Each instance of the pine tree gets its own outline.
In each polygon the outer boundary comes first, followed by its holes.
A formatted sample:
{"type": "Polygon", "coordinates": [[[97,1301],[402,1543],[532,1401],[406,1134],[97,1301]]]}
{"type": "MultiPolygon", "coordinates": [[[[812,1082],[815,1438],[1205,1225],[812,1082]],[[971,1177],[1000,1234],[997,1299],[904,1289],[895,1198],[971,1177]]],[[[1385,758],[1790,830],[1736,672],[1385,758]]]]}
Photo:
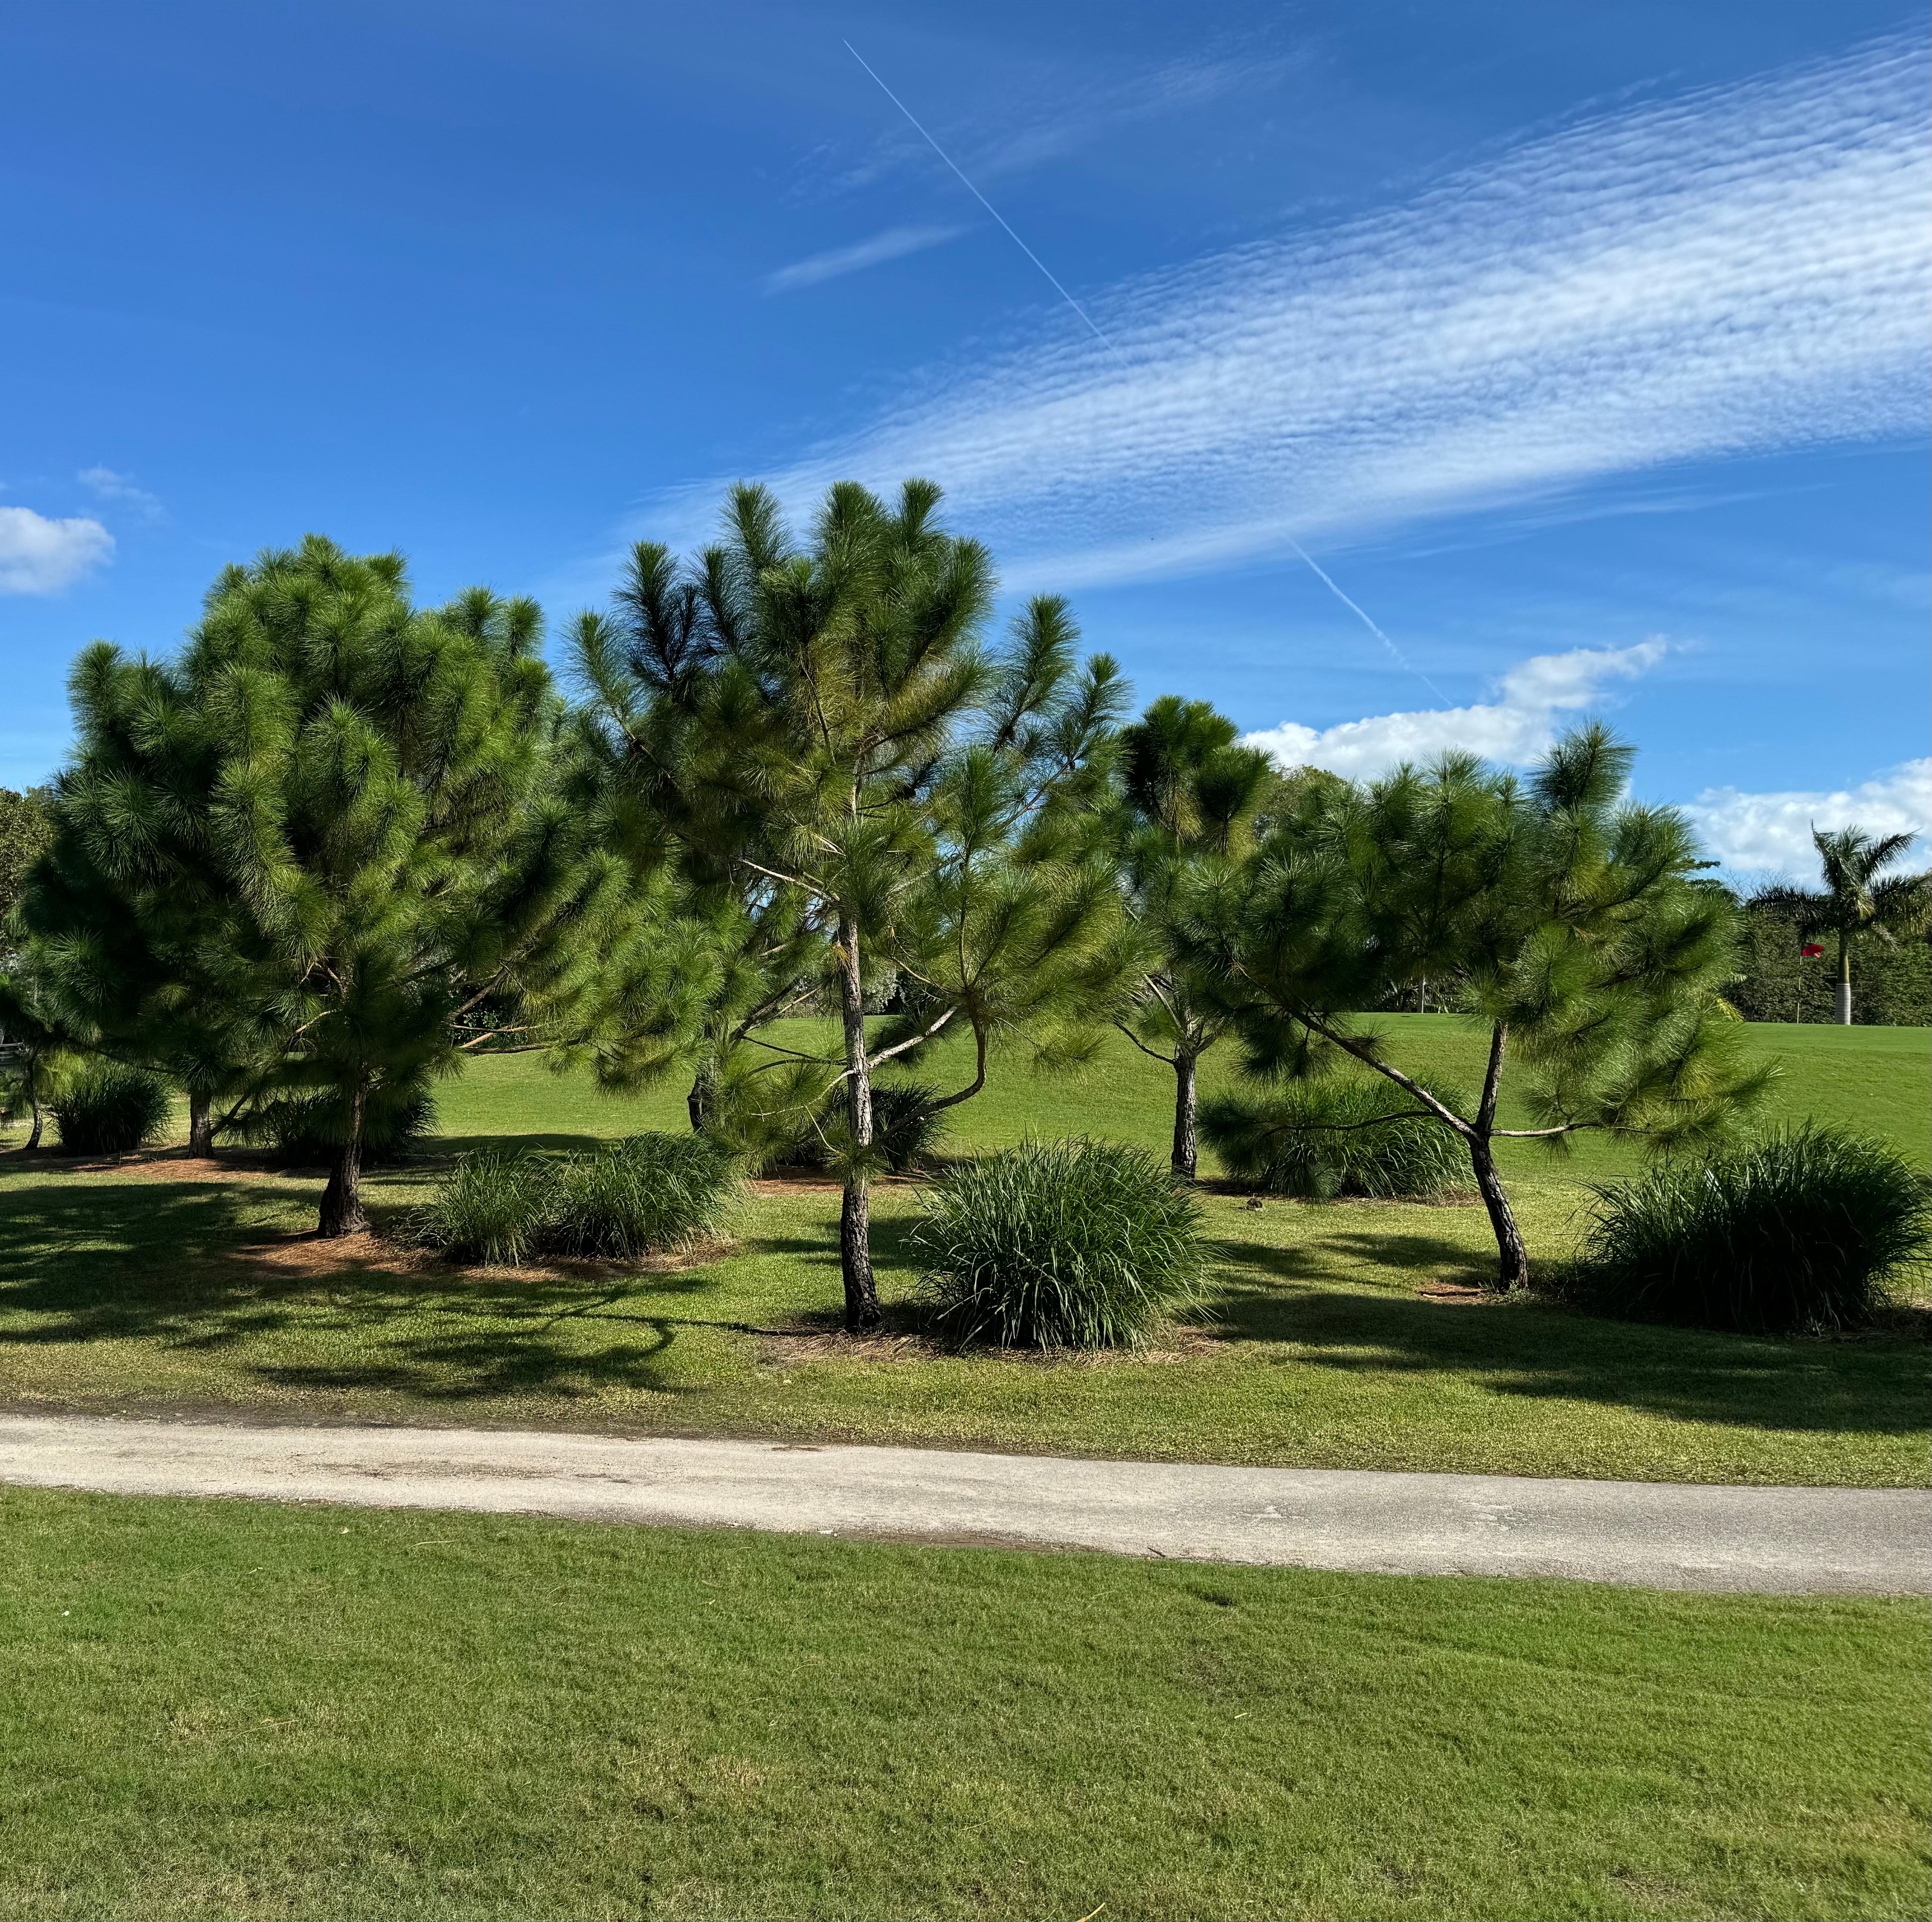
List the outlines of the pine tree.
{"type": "Polygon", "coordinates": [[[1168,696],[1156,700],[1123,736],[1122,874],[1133,921],[1143,937],[1144,966],[1131,1005],[1117,1024],[1138,1048],[1170,1066],[1176,1081],[1171,1164],[1177,1176],[1191,1183],[1196,1174],[1197,1075],[1201,1058],[1232,1029],[1240,1003],[1226,992],[1226,979],[1197,964],[1178,922],[1184,900],[1211,872],[1226,869],[1251,852],[1256,823],[1280,782],[1264,752],[1237,745],[1235,724],[1204,703],[1168,696]]]}
{"type": "Polygon", "coordinates": [[[1718,1135],[1749,1108],[1770,1077],[1741,1066],[1741,1024],[1720,997],[1735,970],[1736,908],[1723,889],[1694,878],[1698,849],[1682,816],[1623,799],[1633,754],[1598,726],[1562,741],[1526,784],[1466,755],[1447,755],[1426,770],[1406,766],[1366,787],[1310,787],[1298,815],[1274,830],[1246,871],[1198,889],[1188,927],[1200,958],[1250,1000],[1243,1018],[1253,1071],[1306,1074],[1349,1057],[1390,1082],[1390,1114],[1419,1115],[1452,1129],[1464,1144],[1498,1243],[1500,1286],[1526,1285],[1528,1260],[1495,1157],[1498,1140],[1534,1140],[1558,1146],[1582,1129],[1604,1129],[1665,1142],[1718,1135]],[[1386,1038],[1358,1012],[1423,976],[1450,982],[1487,1034],[1487,1062],[1477,1102],[1462,1112],[1396,1062],[1386,1038]],[[1507,1062],[1522,1062],[1533,1127],[1504,1127],[1498,1111],[1507,1062]]]}
{"type": "Polygon", "coordinates": [[[993,593],[986,551],[937,524],[938,489],[910,481],[893,508],[850,483],[831,490],[806,546],[794,543],[766,490],[740,487],[730,496],[728,539],[680,571],[661,547],[635,554],[616,620],[588,617],[578,631],[580,666],[614,754],[629,770],[628,802],[639,823],[655,818],[700,860],[734,868],[815,932],[842,1030],[837,1054],[824,1059],[745,1031],[741,1038],[767,1057],[770,1107],[810,1114],[834,1088],[843,1093],[844,1121],[833,1144],[844,1177],[840,1248],[848,1327],[867,1331],[880,1322],[869,1243],[872,1075],[956,1025],[974,1035],[975,1072],[938,1105],[966,1100],[985,1086],[988,1045],[1002,1033],[1026,1031],[1046,1059],[1079,1052],[1118,975],[1118,905],[1100,826],[1119,689],[1110,661],[1075,664],[1073,628],[1063,604],[1042,598],[1022,615],[1004,657],[990,656],[978,640],[993,593]],[[880,1033],[868,1032],[868,1003],[897,982],[912,1010],[880,1033]]]}
{"type": "MultiPolygon", "coordinates": [[[[319,1232],[338,1237],[367,1225],[359,1188],[364,1123],[374,1108],[406,1102],[485,1041],[598,1045],[581,1016],[609,982],[649,975],[644,914],[622,863],[596,845],[603,825],[538,650],[536,606],[474,589],[440,610],[414,606],[400,556],[353,557],[316,536],[220,575],[180,658],[130,662],[103,643],[84,654],[75,676],[81,754],[60,784],[60,835],[24,910],[50,978],[74,970],[73,949],[101,937],[80,896],[56,883],[90,863],[140,908],[140,930],[156,928],[223,980],[238,1021],[274,1036],[274,1087],[326,1093],[338,1145],[320,1212],[319,1232]],[[497,1029],[459,1030],[458,1023],[486,1005],[500,1011],[497,1029]]],[[[660,1007],[623,1045],[676,1025],[660,1007]]]]}

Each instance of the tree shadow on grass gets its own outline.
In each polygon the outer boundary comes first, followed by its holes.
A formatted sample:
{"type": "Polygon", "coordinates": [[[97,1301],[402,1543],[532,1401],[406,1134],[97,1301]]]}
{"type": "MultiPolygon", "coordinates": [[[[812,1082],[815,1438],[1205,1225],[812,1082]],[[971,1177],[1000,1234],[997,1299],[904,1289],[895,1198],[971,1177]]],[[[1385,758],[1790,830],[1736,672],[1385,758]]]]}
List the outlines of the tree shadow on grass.
{"type": "Polygon", "coordinates": [[[518,1394],[593,1395],[615,1387],[681,1396],[694,1391],[675,1345],[690,1330],[763,1332],[719,1317],[678,1312],[714,1285],[704,1270],[568,1275],[460,1270],[380,1241],[343,1250],[265,1219],[264,1198],[228,1184],[145,1180],[14,1189],[0,1196],[0,1351],[71,1342],[137,1342],[180,1354],[222,1354],[254,1379],[290,1388],[390,1392],[446,1402],[518,1394]]]}
{"type": "MultiPolygon", "coordinates": [[[[1220,1340],[1291,1346],[1294,1363],[1363,1373],[1465,1375],[1490,1393],[1616,1405],[1652,1415],[1774,1430],[1910,1434],[1925,1429],[1928,1358],[1924,1343],[1904,1334],[1880,1334],[1855,1342],[1754,1337],[1610,1321],[1534,1299],[1450,1301],[1374,1288],[1340,1289],[1319,1252],[1228,1240],[1220,1243],[1222,1264],[1208,1316],[1220,1340]]],[[[1460,1245],[1414,1235],[1331,1238],[1394,1266],[1443,1276],[1487,1278],[1490,1261],[1460,1245]]]]}

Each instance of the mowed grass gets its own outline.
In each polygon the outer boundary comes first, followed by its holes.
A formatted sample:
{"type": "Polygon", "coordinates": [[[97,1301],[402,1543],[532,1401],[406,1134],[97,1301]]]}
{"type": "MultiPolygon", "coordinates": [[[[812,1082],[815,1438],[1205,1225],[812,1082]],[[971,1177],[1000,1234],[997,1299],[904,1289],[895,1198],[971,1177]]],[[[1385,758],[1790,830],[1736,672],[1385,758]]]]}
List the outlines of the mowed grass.
{"type": "MultiPolygon", "coordinates": [[[[17,1406],[248,1410],[335,1418],[500,1422],[962,1445],[1136,1457],[1754,1483],[1917,1484],[1928,1480],[1927,1345],[1911,1325],[1849,1341],[1754,1339],[1618,1324],[1532,1302],[1494,1302],[1454,1292],[1490,1269],[1493,1246],[1480,1207],[1275,1204],[1256,1212],[1232,1193],[1205,1199],[1216,1256],[1208,1315],[1145,1354],[1055,1360],[938,1352],[908,1335],[862,1345],[837,1337],[836,1192],[806,1187],[749,1201],[732,1222],[739,1252],[680,1273],[463,1273],[364,1243],[344,1256],[308,1242],[320,1176],[205,1180],[148,1162],[86,1173],[40,1157],[0,1167],[0,1399],[17,1406]]],[[[1922,1030],[1757,1027],[1748,1037],[1784,1060],[1780,1108],[1887,1132],[1927,1166],[1932,1035],[1922,1030]]],[[[440,1096],[444,1153],[508,1136],[555,1149],[646,1126],[684,1126],[681,1087],[614,1102],[521,1056],[478,1060],[440,1096]]],[[[960,1111],[956,1152],[1037,1133],[1093,1132],[1161,1146],[1169,1127],[1169,1078],[1123,1043],[1082,1076],[1042,1082],[1007,1061],[986,1096],[960,1111]]],[[[1558,1260],[1574,1243],[1585,1181],[1637,1165],[1628,1146],[1591,1139],[1565,1160],[1524,1146],[1511,1150],[1511,1177],[1534,1256],[1558,1260]]],[[[905,1237],[916,1195],[896,1185],[878,1194],[876,1245],[888,1304],[904,1305],[916,1281],[905,1237]]],[[[1481,1039],[1451,1018],[1408,1016],[1387,1024],[1411,1051],[1466,1083],[1481,1039]]],[[[398,1228],[431,1171],[420,1167],[382,1173],[370,1184],[380,1218],[398,1228]]]]}
{"type": "Polygon", "coordinates": [[[518,1519],[0,1491],[0,1603],[8,1625],[0,1720],[0,1915],[36,1918],[626,1917],[1761,1918],[1910,1917],[1924,1913],[1926,1610],[1917,1603],[1679,1595],[1555,1583],[1390,1578],[655,1531],[518,1519]]]}

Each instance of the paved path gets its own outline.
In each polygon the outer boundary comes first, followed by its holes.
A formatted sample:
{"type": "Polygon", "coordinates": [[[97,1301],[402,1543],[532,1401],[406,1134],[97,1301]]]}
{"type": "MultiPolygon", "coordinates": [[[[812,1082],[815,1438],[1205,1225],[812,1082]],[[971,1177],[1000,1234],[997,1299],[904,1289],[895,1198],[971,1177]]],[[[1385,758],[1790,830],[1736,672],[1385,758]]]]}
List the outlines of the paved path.
{"type": "Polygon", "coordinates": [[[1932,1495],[1925,1491],[1736,1487],[1083,1460],[921,1450],[440,1429],[242,1425],[0,1415],[0,1481],[136,1495],[221,1495],[373,1506],[532,1513],[608,1522],[735,1526],[794,1533],[1094,1549],[1136,1555],[1418,1573],[1546,1576],[1687,1589],[1797,1593],[1932,1593],[1932,1495]]]}

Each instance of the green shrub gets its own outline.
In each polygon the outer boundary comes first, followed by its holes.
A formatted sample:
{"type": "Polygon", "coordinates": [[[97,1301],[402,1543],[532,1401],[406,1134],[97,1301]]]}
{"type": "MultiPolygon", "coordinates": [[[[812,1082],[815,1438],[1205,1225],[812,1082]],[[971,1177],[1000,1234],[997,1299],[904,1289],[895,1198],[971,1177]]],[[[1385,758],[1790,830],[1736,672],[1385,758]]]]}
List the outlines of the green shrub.
{"type": "Polygon", "coordinates": [[[535,1155],[494,1147],[464,1155],[438,1184],[434,1196],[417,1218],[418,1238],[457,1261],[517,1266],[538,1250],[548,1223],[554,1180],[550,1170],[535,1155]]]}
{"type": "Polygon", "coordinates": [[[698,1135],[649,1132],[634,1135],[585,1156],[572,1157],[557,1165],[542,1242],[550,1251],[574,1256],[622,1258],[676,1249],[716,1228],[739,1183],[734,1158],[713,1142],[698,1135]]]}
{"type": "Polygon", "coordinates": [[[958,1341],[1052,1348],[1141,1345],[1159,1321],[1197,1300],[1203,1264],[1200,1210],[1191,1192],[1176,1183],[1166,1165],[1139,1149],[1112,1142],[1076,1138],[1023,1144],[952,1169],[922,1194],[924,1216],[913,1231],[913,1244],[925,1267],[920,1297],[938,1324],[958,1341]]]}
{"type": "MultiPolygon", "coordinates": [[[[875,1083],[872,1088],[874,1150],[892,1173],[908,1173],[929,1162],[946,1129],[944,1114],[932,1110],[938,1091],[926,1084],[892,1081],[875,1083]]],[[[784,1148],[758,1158],[763,1165],[824,1170],[837,1165],[842,1144],[848,1140],[842,1090],[837,1090],[784,1148]]]]}
{"type": "Polygon", "coordinates": [[[926,1164],[932,1159],[946,1129],[944,1114],[933,1111],[938,1091],[928,1085],[915,1082],[875,1083],[872,1090],[874,1143],[890,1171],[904,1174],[926,1164]]]}
{"type": "MultiPolygon", "coordinates": [[[[1234,1092],[1208,1099],[1200,1109],[1200,1131],[1232,1177],[1267,1192],[1322,1201],[1340,1195],[1379,1198],[1417,1198],[1441,1195],[1471,1180],[1468,1156],[1460,1138],[1444,1124],[1411,1114],[1378,1120],[1414,1105],[1402,1090],[1387,1081],[1340,1078],[1283,1084],[1264,1093],[1234,1092]]],[[[1432,1090],[1450,1106],[1467,1111],[1459,1090],[1432,1090]]]]}
{"type": "Polygon", "coordinates": [[[173,1096],[167,1083],[156,1074],[111,1063],[97,1062],[84,1065],[70,1074],[49,1105],[55,1117],[62,1152],[77,1156],[109,1156],[128,1153],[151,1143],[162,1132],[170,1116],[173,1096]]]}
{"type": "MultiPolygon", "coordinates": [[[[292,1167],[326,1166],[333,1162],[342,1142],[346,1119],[345,1098],[334,1091],[322,1090],[307,1094],[278,1096],[263,1102],[238,1123],[232,1132],[243,1142],[266,1148],[277,1162],[292,1167]]],[[[362,1165],[378,1166],[403,1160],[434,1129],[436,1114],[433,1096],[418,1084],[406,1084],[372,1090],[365,1102],[362,1140],[362,1165]]]]}
{"type": "Polygon", "coordinates": [[[1671,1158],[1627,1183],[1599,1186],[1571,1291],[1592,1307],[1630,1318],[1756,1333],[1826,1332],[1868,1324],[1882,1303],[1889,1279],[1924,1261],[1932,1210],[1926,1180],[1886,1143],[1838,1129],[1809,1124],[1707,1159],[1671,1158]]]}

